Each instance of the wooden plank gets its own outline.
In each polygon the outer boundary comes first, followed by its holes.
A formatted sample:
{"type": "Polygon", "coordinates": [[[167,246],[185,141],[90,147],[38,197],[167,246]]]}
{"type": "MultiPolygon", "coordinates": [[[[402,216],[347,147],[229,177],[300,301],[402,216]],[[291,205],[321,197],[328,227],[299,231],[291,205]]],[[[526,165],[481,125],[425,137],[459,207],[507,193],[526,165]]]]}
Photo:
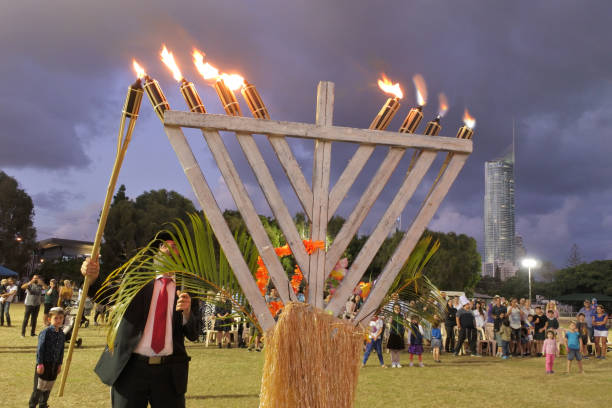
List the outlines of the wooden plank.
{"type": "Polygon", "coordinates": [[[299,164],[295,158],[291,149],[284,136],[272,135],[268,135],[268,139],[278,158],[280,163],[284,170],[303,208],[308,219],[312,219],[312,210],[313,196],[312,191],[305,177],[299,164]]]}
{"type": "Polygon", "coordinates": [[[285,303],[297,299],[295,293],[289,289],[289,281],[283,267],[265,230],[257,212],[249,196],[218,131],[214,130],[202,130],[205,139],[216,162],[229,190],[253,240],[276,288],[282,301],[285,303]]]}
{"type": "MultiPolygon", "coordinates": [[[[311,240],[316,241],[326,242],[327,231],[329,187],[331,154],[331,141],[315,140],[313,178],[313,206],[311,228],[311,240]]],[[[323,308],[324,304],[325,259],[326,255],[325,251],[320,250],[311,255],[308,302],[316,307],[323,308]]],[[[316,116],[316,125],[322,127],[327,127],[332,125],[333,118],[334,84],[330,82],[320,82],[318,86],[316,116]]]]}
{"type": "Polygon", "coordinates": [[[328,215],[330,219],[335,213],[343,200],[372,154],[375,149],[375,145],[360,145],[332,189],[329,200],[329,211],[328,215]]]}
{"type": "Polygon", "coordinates": [[[304,245],[289,211],[279,191],[267,165],[252,135],[245,133],[236,133],[237,139],[248,161],[252,168],[273,213],[276,218],[283,233],[304,276],[308,276],[309,266],[309,256],[306,251],[304,245]]]}
{"type": "Polygon", "coordinates": [[[246,132],[254,134],[283,135],[308,139],[319,139],[323,141],[333,141],[375,145],[381,145],[428,150],[442,150],[463,153],[472,153],[472,140],[437,136],[429,136],[395,132],[351,128],[335,126],[321,126],[310,124],[291,122],[287,122],[220,115],[194,113],[168,110],[164,115],[164,123],[173,126],[225,130],[235,132],[246,132]]]}
{"type": "Polygon", "coordinates": [[[407,174],[400,188],[373,232],[368,239],[352,264],[326,309],[336,315],[344,308],[345,303],[374,257],[387,236],[391,231],[397,218],[401,213],[421,182],[430,166],[433,162],[437,153],[429,151],[424,151],[418,159],[413,169],[407,174]]]}
{"type": "Polygon", "coordinates": [[[367,187],[356,206],[344,224],[327,252],[325,269],[327,278],[340,258],[354,236],[361,226],[383,189],[385,187],[404,154],[406,150],[401,148],[390,148],[385,158],[367,187]]]}
{"type": "Polygon", "coordinates": [[[410,228],[406,233],[382,272],[368,297],[355,319],[355,325],[360,321],[367,321],[379,306],[394,280],[428,225],[467,160],[468,155],[454,155],[446,170],[421,208],[410,228]]]}
{"type": "Polygon", "coordinates": [[[272,329],[275,322],[267,307],[265,300],[261,294],[236,242],[233,235],[228,226],[204,176],[181,129],[176,127],[165,126],[165,131],[192,188],[228,260],[230,266],[248,300],[252,307],[256,317],[264,330],[272,329]]]}

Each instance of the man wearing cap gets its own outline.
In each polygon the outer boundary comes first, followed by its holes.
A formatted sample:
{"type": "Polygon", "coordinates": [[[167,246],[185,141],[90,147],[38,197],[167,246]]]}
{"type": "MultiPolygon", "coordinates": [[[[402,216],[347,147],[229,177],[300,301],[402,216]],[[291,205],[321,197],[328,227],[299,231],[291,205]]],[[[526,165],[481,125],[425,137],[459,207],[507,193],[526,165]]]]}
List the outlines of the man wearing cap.
{"type": "MultiPolygon", "coordinates": [[[[188,365],[190,358],[185,351],[184,338],[194,341],[198,339],[198,302],[192,300],[188,293],[183,293],[177,290],[174,276],[160,275],[141,290],[135,297],[129,306],[118,329],[113,352],[108,351],[108,346],[101,356],[94,370],[102,381],[111,387],[111,399],[113,408],[146,408],[148,403],[153,407],[185,407],[185,395],[188,379],[188,365]]],[[[94,282],[99,272],[99,264],[88,259],[83,264],[81,270],[84,275],[94,282]]],[[[159,248],[161,253],[168,254],[170,250],[176,251],[175,245],[168,235],[161,237],[159,248]]]]}

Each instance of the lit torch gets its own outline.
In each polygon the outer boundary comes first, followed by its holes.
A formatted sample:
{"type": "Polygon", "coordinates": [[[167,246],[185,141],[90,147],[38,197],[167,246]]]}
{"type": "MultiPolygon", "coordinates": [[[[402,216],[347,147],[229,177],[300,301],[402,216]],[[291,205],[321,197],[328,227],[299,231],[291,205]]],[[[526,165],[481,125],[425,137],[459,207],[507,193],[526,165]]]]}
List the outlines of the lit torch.
{"type": "Polygon", "coordinates": [[[393,95],[393,97],[389,97],[369,127],[369,129],[376,130],[385,130],[401,106],[399,100],[404,97],[399,82],[394,84],[382,73],[382,79],[378,79],[378,86],[386,93],[393,95]]]}
{"type": "Polygon", "coordinates": [[[422,109],[427,104],[427,87],[424,78],[420,74],[416,74],[412,79],[416,89],[417,101],[418,106],[411,109],[405,119],[399,131],[401,133],[414,133],[423,118],[422,109]]]}
{"type": "MultiPolygon", "coordinates": [[[[134,59],[133,66],[137,74],[137,79],[128,89],[125,102],[123,107],[118,138],[116,157],[107,189],[104,203],[100,216],[97,230],[91,252],[91,259],[97,261],[99,257],[101,241],[115,188],[118,176],[138,117],[143,94],[142,79],[145,75],[144,71],[134,59]],[[129,119],[126,131],[126,119],[129,119]]],[[[71,338],[68,351],[61,378],[58,392],[58,396],[62,397],[71,362],[72,356],[74,350],[83,313],[86,297],[87,296],[83,295],[80,300],[73,328],[73,334],[71,338]]],[[[84,294],[87,294],[91,282],[88,277],[84,282],[82,290],[84,294]]]]}
{"type": "Polygon", "coordinates": [[[437,136],[441,129],[440,120],[445,115],[448,110],[448,101],[444,93],[439,93],[439,109],[438,114],[435,119],[427,123],[426,129],[424,134],[426,135],[437,136]]]}
{"type": "Polygon", "coordinates": [[[241,75],[233,74],[220,73],[217,69],[208,63],[203,63],[204,55],[196,49],[193,54],[194,60],[196,67],[205,80],[215,80],[213,87],[221,101],[221,102],[226,113],[231,116],[242,116],[242,113],[236,97],[233,91],[241,88],[244,84],[244,79],[241,75]]]}
{"type": "Polygon", "coordinates": [[[168,51],[165,45],[164,45],[160,55],[163,63],[170,69],[175,80],[180,83],[180,91],[184,98],[191,112],[200,113],[206,113],[206,111],[202,101],[193,83],[186,80],[182,74],[174,58],[172,53],[168,51]]]}
{"type": "Polygon", "coordinates": [[[254,85],[249,83],[245,79],[244,85],[241,90],[241,92],[254,118],[263,119],[270,119],[270,117],[266,107],[263,102],[262,98],[254,85]]]}
{"type": "Polygon", "coordinates": [[[157,80],[153,79],[143,71],[142,71],[144,78],[145,83],[144,85],[144,89],[156,113],[163,123],[164,113],[165,111],[170,109],[169,105],[165,96],[157,80]]]}
{"type": "MultiPolygon", "coordinates": [[[[475,118],[471,116],[466,108],[463,115],[464,126],[460,127],[456,137],[459,139],[471,139],[473,135],[473,129],[475,126],[476,122],[475,118]]],[[[454,154],[455,153],[449,152],[446,157],[444,162],[427,196],[428,198],[437,183],[449,164],[454,154]]]]}

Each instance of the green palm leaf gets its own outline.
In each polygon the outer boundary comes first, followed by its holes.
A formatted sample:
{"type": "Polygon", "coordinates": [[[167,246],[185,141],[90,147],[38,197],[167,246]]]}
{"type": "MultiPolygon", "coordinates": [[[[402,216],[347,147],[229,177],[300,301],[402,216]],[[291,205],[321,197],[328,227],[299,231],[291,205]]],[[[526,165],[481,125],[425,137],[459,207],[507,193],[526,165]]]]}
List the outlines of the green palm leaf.
{"type": "Polygon", "coordinates": [[[432,322],[435,316],[441,318],[444,314],[445,302],[442,298],[438,289],[423,273],[424,268],[440,247],[440,241],[432,242],[432,236],[426,236],[419,241],[397,276],[379,307],[379,313],[383,316],[389,318],[393,315],[392,306],[396,302],[401,305],[403,319],[398,319],[408,328],[411,316],[417,316],[421,320],[432,322]]]}
{"type": "MultiPolygon", "coordinates": [[[[112,352],[119,326],[131,302],[139,291],[160,274],[174,274],[179,289],[189,293],[195,298],[208,302],[217,302],[219,292],[232,301],[233,307],[261,330],[255,317],[249,310],[246,299],[229,265],[228,260],[216,241],[211,227],[206,219],[198,214],[189,214],[189,224],[179,219],[169,224],[169,229],[161,231],[169,234],[176,244],[177,252],[166,255],[159,252],[157,237],[124,264],[109,275],[96,295],[96,300],[113,304],[109,317],[110,322],[107,334],[107,345],[112,352]]],[[[246,231],[236,232],[235,239],[252,273],[256,271],[257,251],[246,231]]]]}

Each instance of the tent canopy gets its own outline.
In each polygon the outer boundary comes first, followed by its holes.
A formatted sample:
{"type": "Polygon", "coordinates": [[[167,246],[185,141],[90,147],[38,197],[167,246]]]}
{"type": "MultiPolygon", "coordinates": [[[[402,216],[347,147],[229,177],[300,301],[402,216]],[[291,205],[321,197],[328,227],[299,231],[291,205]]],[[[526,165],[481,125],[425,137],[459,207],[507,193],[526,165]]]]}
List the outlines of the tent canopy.
{"type": "Polygon", "coordinates": [[[0,266],[0,276],[6,276],[17,277],[18,275],[19,274],[1,265],[0,266]]]}
{"type": "Polygon", "coordinates": [[[599,302],[612,302],[612,296],[607,296],[603,294],[593,293],[576,293],[572,294],[569,294],[557,297],[559,301],[573,302],[583,302],[586,298],[590,300],[594,298],[599,302]]]}

